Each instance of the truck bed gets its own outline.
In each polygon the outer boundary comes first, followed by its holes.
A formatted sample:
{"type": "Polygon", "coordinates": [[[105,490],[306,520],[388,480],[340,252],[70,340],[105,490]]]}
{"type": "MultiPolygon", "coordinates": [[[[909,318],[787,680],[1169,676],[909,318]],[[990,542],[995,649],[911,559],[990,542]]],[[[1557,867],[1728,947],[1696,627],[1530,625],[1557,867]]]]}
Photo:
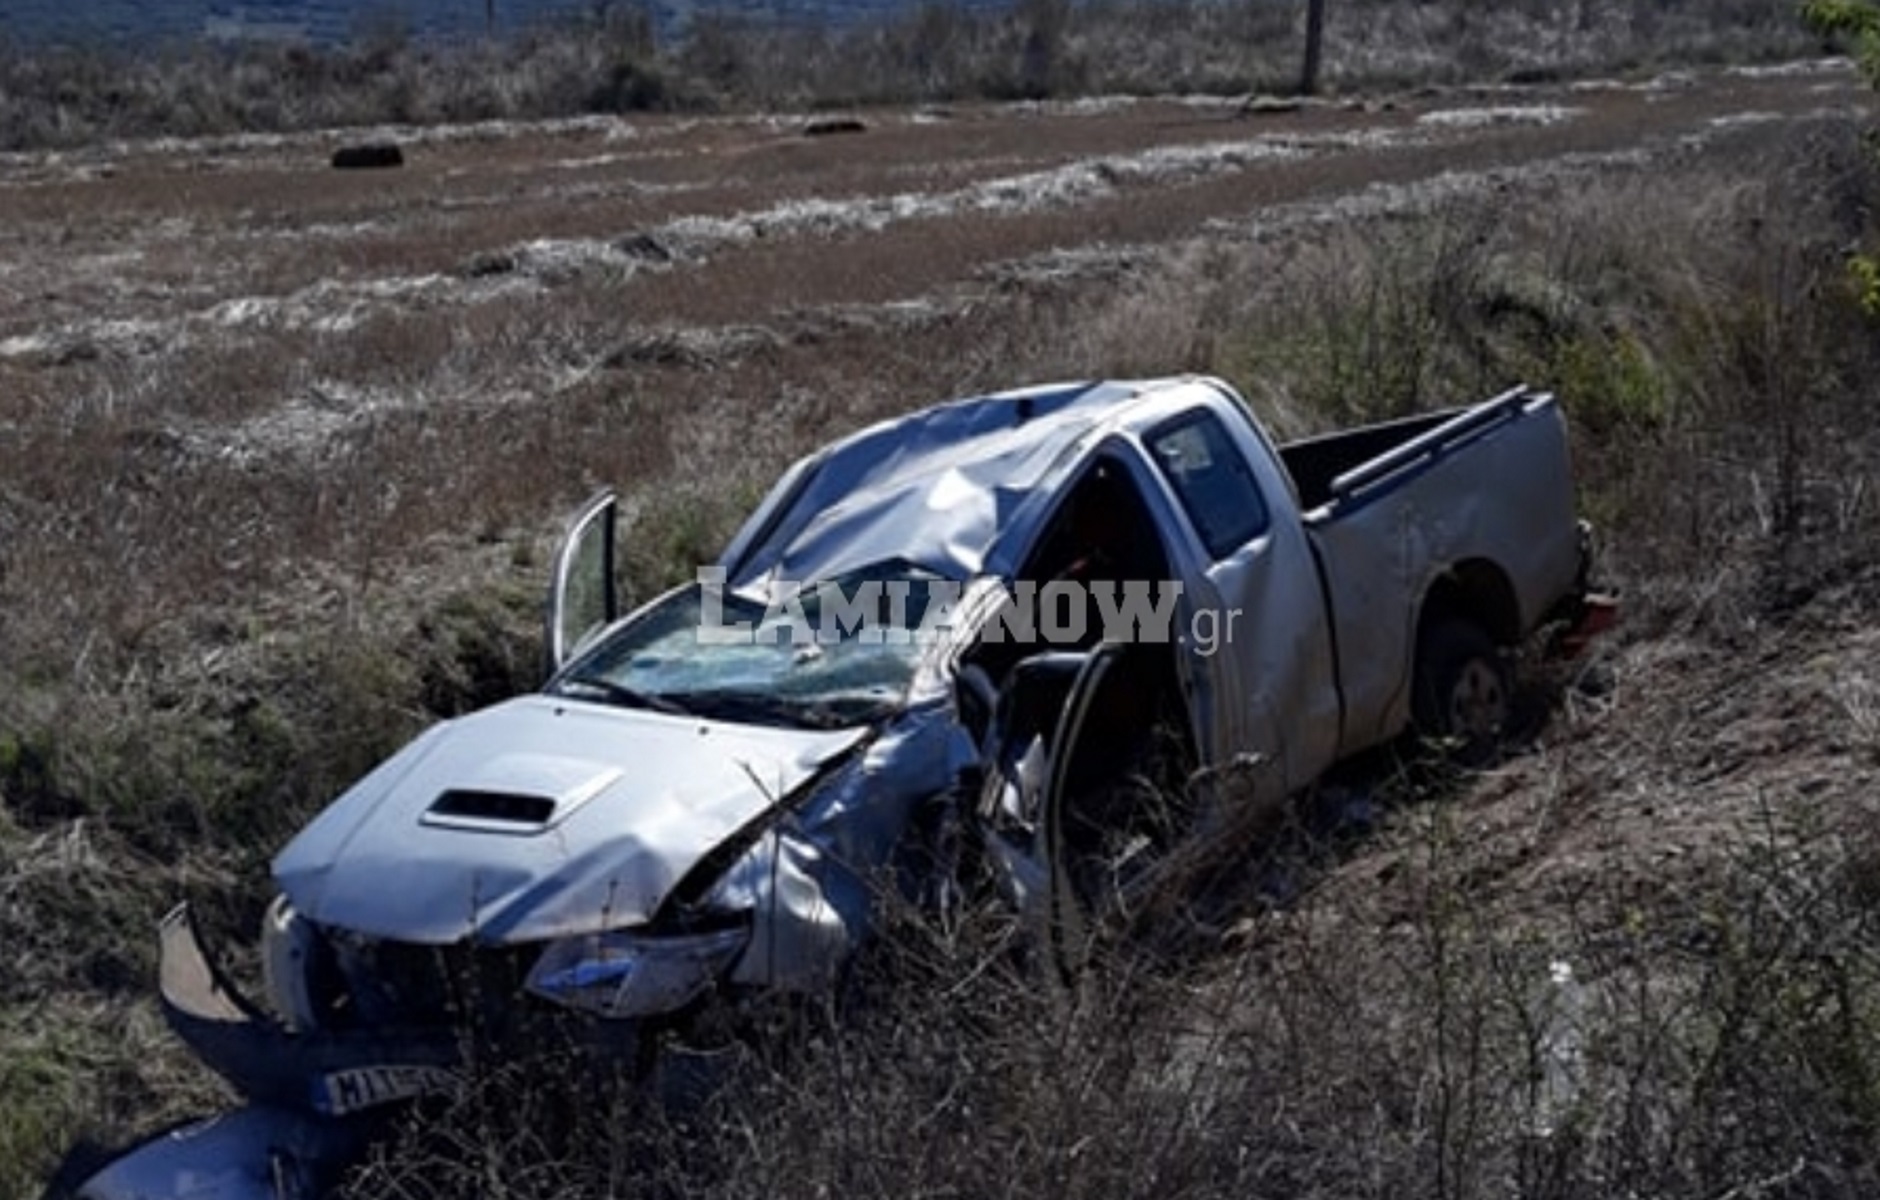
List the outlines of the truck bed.
{"type": "Polygon", "coordinates": [[[1333,481],[1357,467],[1378,458],[1468,410],[1452,409],[1345,430],[1295,441],[1279,447],[1279,457],[1296,485],[1301,510],[1308,513],[1327,504],[1333,499],[1333,481]]]}
{"type": "Polygon", "coordinates": [[[1292,443],[1279,449],[1282,464],[1291,475],[1326,595],[1342,701],[1341,748],[1349,753],[1390,737],[1408,721],[1409,689],[1422,603],[1440,580],[1465,574],[1499,598],[1488,632],[1510,644],[1530,630],[1579,578],[1580,552],[1564,421],[1553,397],[1516,387],[1479,405],[1381,423],[1292,443]]]}

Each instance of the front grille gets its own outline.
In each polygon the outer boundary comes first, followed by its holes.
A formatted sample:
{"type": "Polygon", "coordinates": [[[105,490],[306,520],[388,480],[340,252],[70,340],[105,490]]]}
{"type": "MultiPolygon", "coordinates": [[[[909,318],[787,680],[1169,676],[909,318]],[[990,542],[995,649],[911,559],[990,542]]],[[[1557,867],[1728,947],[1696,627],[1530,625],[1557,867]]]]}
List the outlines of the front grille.
{"type": "Polygon", "coordinates": [[[525,996],[522,985],[541,947],[537,944],[513,947],[430,946],[362,938],[341,934],[332,936],[338,967],[345,984],[345,1005],[351,1010],[349,1023],[368,1028],[446,1026],[494,1033],[512,1024],[525,996]]]}

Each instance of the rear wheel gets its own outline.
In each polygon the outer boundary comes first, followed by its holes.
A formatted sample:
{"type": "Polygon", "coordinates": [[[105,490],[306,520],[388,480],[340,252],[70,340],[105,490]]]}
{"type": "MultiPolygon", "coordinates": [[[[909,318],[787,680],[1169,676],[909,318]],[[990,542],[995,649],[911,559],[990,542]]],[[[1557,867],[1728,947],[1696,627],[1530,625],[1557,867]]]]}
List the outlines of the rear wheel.
{"type": "Polygon", "coordinates": [[[1431,623],[1419,638],[1412,703],[1412,716],[1418,735],[1441,743],[1452,760],[1467,766],[1481,766],[1494,758],[1513,719],[1513,681],[1506,657],[1486,631],[1472,621],[1450,618],[1431,623]]]}

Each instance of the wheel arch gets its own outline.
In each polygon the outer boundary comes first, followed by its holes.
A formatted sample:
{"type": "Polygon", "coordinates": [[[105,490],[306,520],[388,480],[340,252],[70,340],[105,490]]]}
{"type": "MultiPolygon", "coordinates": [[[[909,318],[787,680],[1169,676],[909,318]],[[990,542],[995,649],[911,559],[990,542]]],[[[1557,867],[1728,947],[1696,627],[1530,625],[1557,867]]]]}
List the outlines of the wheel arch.
{"type": "Polygon", "coordinates": [[[1454,563],[1436,575],[1426,590],[1420,607],[1417,628],[1419,642],[1425,633],[1439,623],[1450,620],[1465,620],[1480,627],[1498,646],[1511,647],[1521,642],[1522,628],[1519,598],[1507,573],[1498,563],[1486,558],[1470,558],[1454,563]]]}

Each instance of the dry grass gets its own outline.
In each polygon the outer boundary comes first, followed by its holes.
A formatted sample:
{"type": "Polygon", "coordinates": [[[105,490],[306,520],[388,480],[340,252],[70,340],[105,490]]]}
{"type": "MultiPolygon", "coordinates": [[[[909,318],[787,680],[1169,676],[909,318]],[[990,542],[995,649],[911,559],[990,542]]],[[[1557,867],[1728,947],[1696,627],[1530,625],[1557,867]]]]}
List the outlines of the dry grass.
{"type": "MultiPolygon", "coordinates": [[[[706,13],[671,43],[659,44],[637,10],[601,6],[600,15],[504,44],[437,47],[408,42],[391,31],[337,49],[267,45],[153,58],[84,50],[37,52],[0,47],[0,148],[82,145],[97,139],[543,118],[594,112],[700,110],[747,106],[796,108],[1116,93],[1238,93],[1288,90],[1296,78],[1304,3],[1233,4],[1198,0],[1111,0],[1075,6],[1059,0],[1025,0],[1006,9],[971,11],[935,0],[905,15],[853,27],[782,30],[706,13]]],[[[1570,77],[1683,63],[1764,61],[1811,51],[1788,0],[1722,0],[1695,6],[1663,0],[1577,0],[1573,3],[1414,4],[1383,0],[1342,0],[1329,7],[1325,82],[1334,90],[1570,77]]]]}
{"type": "MultiPolygon", "coordinates": [[[[752,1046],[722,1051],[711,1087],[660,1106],[623,1080],[586,1077],[572,1093],[545,1081],[568,1069],[553,1059],[491,1071],[353,1175],[344,1196],[777,1196],[1004,1195],[1402,1197],[1861,1196],[1876,1185],[1873,986],[1880,981],[1868,845],[1846,843],[1833,804],[1784,789],[1721,825],[1734,842],[1710,847],[1707,867],[1645,901],[1629,876],[1587,877],[1536,911],[1534,892],[1485,869],[1480,825],[1496,782],[1450,787],[1437,796],[1380,781],[1381,827],[1358,842],[1313,844],[1304,830],[1228,884],[1243,916],[1220,943],[1199,948],[1193,927],[1180,929],[1181,957],[1144,943],[1116,947],[1075,992],[1059,989],[1015,947],[1006,924],[989,912],[943,930],[913,919],[865,970],[850,1009],[790,1016],[752,1046]]],[[[1529,787],[1543,771],[1574,776],[1577,756],[1600,749],[1596,733],[1536,754],[1517,768],[1529,787]]]]}
{"type": "MultiPolygon", "coordinates": [[[[1046,993],[991,927],[953,942],[916,923],[874,1000],[786,1060],[754,1055],[735,1091],[695,1114],[576,1103],[567,1141],[543,1143],[516,1115],[569,1113],[570,1097],[503,1077],[356,1183],[359,1195],[957,1194],[1858,1196],[1873,1187],[1873,838],[1863,831],[1876,766],[1870,657],[1876,609],[1872,328],[1842,296],[1841,249],[1869,233],[1873,169],[1845,121],[1756,130],[1648,169],[1604,162],[1480,180],[1441,199],[1352,207],[1022,276],[957,310],[801,314],[763,332],[636,325],[621,316],[621,280],[585,277],[464,307],[412,305],[332,328],[182,324],[127,352],[109,338],[0,362],[0,940],[11,956],[0,981],[0,1193],[26,1194],[75,1130],[114,1138],[215,1100],[216,1090],[159,1034],[149,998],[152,920],[179,893],[211,900],[215,923],[245,939],[266,896],[265,860],[287,832],[412,729],[533,682],[535,605],[555,515],[602,481],[627,487],[630,592],[642,598],[710,552],[783,464],[833,433],[941,396],[1057,376],[1215,370],[1237,381],[1282,434],[1473,395],[1520,376],[1560,389],[1573,424],[1585,505],[1605,530],[1608,570],[1629,595],[1631,630],[1576,682],[1530,755],[1437,801],[1384,791],[1381,831],[1250,875],[1223,936],[1196,960],[1124,956],[1077,997],[1046,993]]],[[[203,267],[200,296],[292,294],[324,270],[317,251],[286,244],[203,267]]],[[[450,270],[465,254],[446,220],[399,231],[405,253],[450,270]]],[[[193,307],[102,273],[97,294],[129,311],[193,307]]],[[[524,210],[503,244],[537,235],[524,210]]]]}

